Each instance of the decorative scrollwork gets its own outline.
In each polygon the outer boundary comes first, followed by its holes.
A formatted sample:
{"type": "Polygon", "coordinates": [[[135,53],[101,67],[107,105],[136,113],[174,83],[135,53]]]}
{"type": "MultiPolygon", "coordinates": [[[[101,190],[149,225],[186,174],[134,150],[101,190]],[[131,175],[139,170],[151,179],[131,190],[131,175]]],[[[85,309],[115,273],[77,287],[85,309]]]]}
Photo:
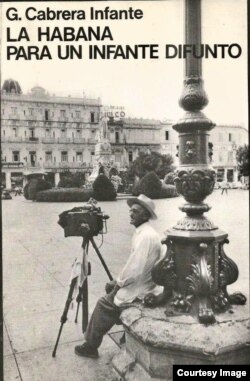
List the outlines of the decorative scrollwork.
{"type": "Polygon", "coordinates": [[[167,239],[165,243],[168,249],[166,255],[163,259],[156,263],[151,272],[153,281],[158,285],[164,286],[164,290],[163,294],[156,296],[151,293],[145,296],[144,301],[146,306],[153,307],[159,304],[164,300],[168,299],[172,294],[172,292],[175,286],[176,278],[175,269],[174,256],[174,252],[172,246],[172,241],[167,239]]]}
{"type": "Polygon", "coordinates": [[[233,260],[228,257],[225,253],[223,245],[226,243],[229,243],[229,239],[225,239],[221,246],[221,248],[219,258],[219,266],[220,270],[219,275],[219,284],[220,288],[226,291],[227,284],[228,285],[234,283],[238,278],[239,273],[237,265],[235,264],[233,260]]]}
{"type": "Polygon", "coordinates": [[[179,157],[179,145],[176,145],[177,153],[176,152],[176,157],[179,157]]]}
{"type": "Polygon", "coordinates": [[[212,162],[213,150],[213,144],[214,143],[210,142],[208,144],[208,154],[210,162],[212,162]]]}
{"type": "Polygon", "coordinates": [[[185,148],[185,154],[187,158],[192,158],[196,157],[196,155],[195,142],[193,141],[186,141],[185,148]]]}
{"type": "Polygon", "coordinates": [[[212,193],[214,187],[215,181],[215,171],[211,169],[202,170],[198,169],[188,169],[186,170],[181,170],[177,172],[177,176],[174,180],[176,187],[178,193],[182,194],[187,201],[192,203],[193,202],[195,203],[203,201],[208,195],[212,193]]]}
{"type": "Polygon", "coordinates": [[[173,308],[181,312],[186,313],[184,312],[189,312],[192,306],[192,302],[194,298],[194,295],[184,295],[177,293],[173,298],[170,304],[173,308]]]}
{"type": "Polygon", "coordinates": [[[199,301],[199,309],[198,316],[201,323],[206,324],[212,324],[215,320],[214,314],[210,306],[210,299],[213,281],[213,279],[210,266],[207,263],[206,256],[206,252],[208,247],[206,243],[201,243],[199,246],[200,257],[199,262],[191,265],[191,274],[186,278],[187,286],[187,291],[197,297],[199,301]]]}
{"type": "Polygon", "coordinates": [[[175,268],[174,257],[174,253],[171,240],[166,240],[165,244],[167,245],[167,251],[166,255],[163,259],[156,263],[151,272],[153,281],[157,284],[161,285],[170,290],[174,289],[176,279],[175,268]]]}
{"type": "Polygon", "coordinates": [[[179,221],[177,223],[174,227],[174,229],[178,230],[182,230],[201,231],[214,230],[217,228],[210,220],[203,216],[198,218],[188,216],[179,221]]]}
{"type": "Polygon", "coordinates": [[[235,293],[231,295],[228,294],[227,290],[227,286],[235,282],[238,278],[239,273],[238,268],[234,261],[231,259],[225,254],[224,247],[223,247],[225,243],[228,244],[230,240],[226,239],[225,239],[223,243],[221,244],[221,248],[219,258],[219,287],[227,299],[230,304],[237,304],[244,305],[246,302],[246,297],[241,293],[235,293]]]}
{"type": "Polygon", "coordinates": [[[183,92],[179,101],[180,106],[185,110],[189,111],[200,110],[204,108],[208,103],[208,99],[206,94],[203,88],[203,81],[201,77],[197,76],[190,76],[184,80],[184,87],[183,92]]]}

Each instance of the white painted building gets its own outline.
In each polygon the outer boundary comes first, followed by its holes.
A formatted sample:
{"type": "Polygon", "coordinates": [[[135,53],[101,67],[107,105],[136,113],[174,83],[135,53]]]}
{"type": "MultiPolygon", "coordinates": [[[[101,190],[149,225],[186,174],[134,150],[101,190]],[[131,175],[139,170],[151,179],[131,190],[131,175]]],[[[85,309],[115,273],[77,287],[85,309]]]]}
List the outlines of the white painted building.
{"type": "MultiPolygon", "coordinates": [[[[48,94],[42,87],[34,87],[28,94],[22,94],[21,87],[16,81],[8,80],[3,83],[1,94],[1,134],[2,184],[9,189],[16,184],[23,185],[23,179],[34,174],[47,174],[48,178],[52,183],[57,184],[61,174],[66,171],[77,172],[88,172],[92,170],[94,153],[100,119],[103,109],[100,98],[94,99],[87,98],[60,97],[48,94]]],[[[108,124],[109,135],[115,166],[123,171],[137,157],[140,151],[148,152],[155,151],[173,156],[174,164],[178,165],[177,151],[178,135],[172,128],[172,121],[168,120],[162,121],[137,118],[128,118],[124,112],[118,118],[110,116],[108,124]]],[[[247,144],[248,138],[247,130],[240,126],[217,126],[211,131],[210,140],[213,144],[213,151],[212,164],[217,172],[219,181],[223,179],[235,182],[238,178],[236,160],[236,151],[238,146],[247,144]]]]}

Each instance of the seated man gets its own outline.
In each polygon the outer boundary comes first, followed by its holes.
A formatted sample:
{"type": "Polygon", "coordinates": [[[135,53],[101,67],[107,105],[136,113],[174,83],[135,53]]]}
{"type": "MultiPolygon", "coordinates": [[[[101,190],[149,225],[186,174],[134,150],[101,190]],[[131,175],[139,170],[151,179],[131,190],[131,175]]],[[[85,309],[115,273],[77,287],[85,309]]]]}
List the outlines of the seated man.
{"type": "Polygon", "coordinates": [[[98,357],[98,348],[101,344],[104,335],[110,330],[112,326],[118,322],[121,311],[131,303],[136,300],[143,300],[147,293],[156,291],[161,286],[156,286],[153,281],[151,275],[151,271],[155,263],[160,259],[162,248],[159,235],[148,222],[151,219],[156,219],[157,217],[154,211],[155,206],[152,200],[142,194],[137,198],[130,198],[127,202],[130,207],[130,223],[136,227],[132,240],[132,246],[130,255],[123,269],[120,273],[116,282],[113,281],[107,284],[106,288],[107,294],[98,301],[92,315],[85,333],[85,342],[81,345],[75,347],[75,353],[81,356],[96,358],[98,357]]]}

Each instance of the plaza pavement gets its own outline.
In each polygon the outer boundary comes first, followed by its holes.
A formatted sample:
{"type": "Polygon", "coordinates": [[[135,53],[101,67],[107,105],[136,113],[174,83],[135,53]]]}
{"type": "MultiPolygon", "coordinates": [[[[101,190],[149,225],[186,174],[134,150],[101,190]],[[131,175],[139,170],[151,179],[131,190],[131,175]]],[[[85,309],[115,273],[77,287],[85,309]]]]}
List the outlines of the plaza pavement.
{"type": "MultiPolygon", "coordinates": [[[[52,351],[55,343],[68,290],[69,278],[72,263],[76,255],[81,255],[81,238],[77,237],[64,238],[63,230],[57,223],[59,214],[63,211],[82,204],[78,203],[38,203],[25,200],[21,195],[2,202],[3,236],[3,298],[4,320],[4,381],[92,381],[113,380],[110,362],[118,347],[108,334],[104,339],[98,360],[80,358],[74,354],[74,346],[82,342],[81,323],[74,324],[75,310],[70,310],[68,320],[64,326],[57,352],[56,358],[52,358],[52,351]]],[[[214,208],[208,213],[209,218],[223,230],[229,234],[230,244],[225,247],[227,255],[237,263],[240,273],[238,281],[229,287],[230,292],[238,290],[248,295],[249,268],[248,263],[249,242],[248,237],[248,191],[240,190],[229,190],[229,194],[221,196],[220,191],[216,190],[206,201],[214,208]]],[[[133,227],[128,224],[128,208],[125,199],[114,202],[99,202],[100,206],[111,217],[108,221],[108,230],[100,250],[113,276],[116,277],[128,257],[133,227]]],[[[160,200],[155,201],[159,218],[152,223],[162,235],[164,230],[174,225],[184,214],[177,209],[184,201],[182,197],[160,200]]],[[[91,312],[97,300],[104,292],[104,288],[108,278],[95,252],[90,248],[89,257],[92,267],[92,273],[89,279],[89,305],[91,312]]],[[[119,331],[122,326],[115,326],[112,331],[119,331]]],[[[99,247],[102,241],[98,236],[96,240],[99,247]]]]}

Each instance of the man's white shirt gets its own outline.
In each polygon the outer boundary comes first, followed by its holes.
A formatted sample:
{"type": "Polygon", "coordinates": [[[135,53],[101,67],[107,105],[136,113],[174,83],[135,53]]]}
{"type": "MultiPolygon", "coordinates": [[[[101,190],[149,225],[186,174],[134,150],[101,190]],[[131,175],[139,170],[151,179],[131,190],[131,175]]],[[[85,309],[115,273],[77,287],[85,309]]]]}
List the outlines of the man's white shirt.
{"type": "Polygon", "coordinates": [[[132,242],[131,253],[126,264],[120,273],[117,279],[117,284],[121,287],[116,294],[113,302],[118,306],[133,302],[137,298],[142,300],[148,292],[152,292],[156,294],[162,291],[163,287],[161,286],[156,286],[152,279],[151,272],[154,265],[161,257],[163,252],[163,248],[161,244],[160,237],[148,221],[136,228],[135,232],[132,238],[132,242]]]}

